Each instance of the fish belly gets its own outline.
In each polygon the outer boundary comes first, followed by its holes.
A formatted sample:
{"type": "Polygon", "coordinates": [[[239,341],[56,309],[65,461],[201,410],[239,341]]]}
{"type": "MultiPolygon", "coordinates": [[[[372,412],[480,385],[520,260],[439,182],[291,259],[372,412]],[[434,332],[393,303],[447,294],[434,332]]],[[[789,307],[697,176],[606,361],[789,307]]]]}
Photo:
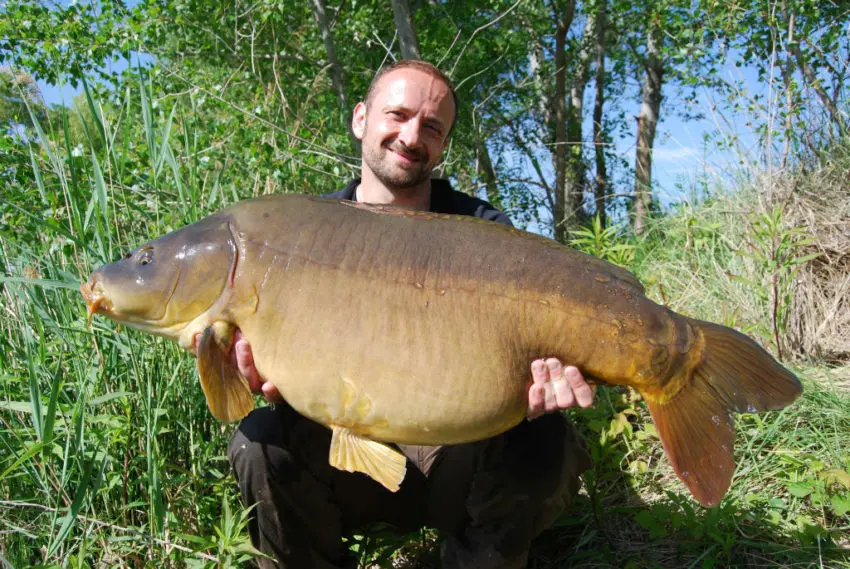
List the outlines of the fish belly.
{"type": "MultiPolygon", "coordinates": [[[[285,310],[267,316],[258,311],[256,328],[267,330],[260,343],[251,339],[259,371],[273,382],[290,405],[306,416],[323,424],[344,426],[371,438],[411,444],[448,444],[480,439],[502,432],[519,422],[525,414],[529,380],[529,349],[521,340],[516,320],[506,318],[508,311],[498,303],[486,303],[474,293],[415,288],[409,292],[399,287],[391,290],[383,289],[379,301],[362,294],[349,294],[341,302],[328,303],[312,293],[289,295],[285,310]],[[282,323],[278,332],[268,335],[270,320],[282,323]]],[[[312,271],[308,277],[312,291],[338,279],[312,271]]],[[[344,284],[351,290],[368,290],[370,283],[348,278],[344,284]]],[[[253,334],[250,328],[244,331],[249,339],[262,334],[253,334]]]]}

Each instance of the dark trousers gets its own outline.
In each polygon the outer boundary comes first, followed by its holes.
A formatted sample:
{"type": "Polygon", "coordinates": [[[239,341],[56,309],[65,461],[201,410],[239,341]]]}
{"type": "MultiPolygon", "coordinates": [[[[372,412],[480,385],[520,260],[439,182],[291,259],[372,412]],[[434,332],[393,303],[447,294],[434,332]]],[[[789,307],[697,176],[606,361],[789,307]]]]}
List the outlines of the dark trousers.
{"type": "Polygon", "coordinates": [[[441,553],[444,568],[525,568],[531,540],[550,525],[572,500],[580,486],[579,474],[591,465],[589,456],[571,424],[558,413],[524,423],[503,434],[480,442],[440,447],[398,446],[408,457],[407,473],[399,491],[393,494],[363,474],[339,471],[328,464],[330,430],[299,415],[286,404],[254,410],[242,423],[230,442],[228,453],[246,505],[257,504],[250,525],[251,538],[256,548],[277,560],[259,560],[260,568],[327,569],[347,566],[347,551],[340,538],[373,523],[385,523],[406,534],[426,525],[439,529],[444,538],[441,553]]]}

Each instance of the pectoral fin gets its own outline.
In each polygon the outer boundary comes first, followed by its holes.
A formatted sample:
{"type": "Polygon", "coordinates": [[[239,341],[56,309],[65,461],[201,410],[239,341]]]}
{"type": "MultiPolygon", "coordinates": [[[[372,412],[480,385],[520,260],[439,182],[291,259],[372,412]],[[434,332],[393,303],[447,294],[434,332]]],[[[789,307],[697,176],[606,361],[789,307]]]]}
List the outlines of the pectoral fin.
{"type": "Polygon", "coordinates": [[[234,327],[228,323],[217,321],[205,329],[197,349],[199,374],[202,386],[210,411],[218,421],[230,422],[244,418],[254,408],[254,399],[247,381],[240,373],[230,357],[230,351],[232,347],[234,327]]]}
{"type": "Polygon", "coordinates": [[[332,437],[329,460],[331,466],[349,472],[363,472],[393,492],[397,491],[406,473],[406,459],[404,455],[385,444],[360,437],[348,428],[337,426],[332,426],[332,437]]]}

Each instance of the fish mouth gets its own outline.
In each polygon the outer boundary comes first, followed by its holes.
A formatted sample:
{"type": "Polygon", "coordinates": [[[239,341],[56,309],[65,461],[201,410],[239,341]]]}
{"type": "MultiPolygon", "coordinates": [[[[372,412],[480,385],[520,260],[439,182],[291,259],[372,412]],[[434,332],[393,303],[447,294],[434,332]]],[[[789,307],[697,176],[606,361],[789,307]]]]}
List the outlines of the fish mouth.
{"type": "Polygon", "coordinates": [[[87,308],[87,325],[91,326],[92,317],[95,313],[108,311],[110,307],[108,302],[102,292],[99,281],[93,284],[86,282],[81,285],[80,289],[87,308]]]}
{"type": "MultiPolygon", "coordinates": [[[[120,326],[124,325],[156,335],[172,338],[176,338],[182,330],[188,325],[188,321],[180,321],[162,324],[162,319],[156,320],[150,320],[131,313],[122,312],[120,292],[118,296],[118,308],[115,307],[114,301],[104,289],[104,285],[97,275],[93,275],[87,282],[80,285],[81,294],[86,304],[87,318],[87,326],[91,327],[93,316],[98,313],[102,314],[114,321],[120,326]]],[[[169,299],[173,296],[176,289],[176,283],[169,299]]]]}

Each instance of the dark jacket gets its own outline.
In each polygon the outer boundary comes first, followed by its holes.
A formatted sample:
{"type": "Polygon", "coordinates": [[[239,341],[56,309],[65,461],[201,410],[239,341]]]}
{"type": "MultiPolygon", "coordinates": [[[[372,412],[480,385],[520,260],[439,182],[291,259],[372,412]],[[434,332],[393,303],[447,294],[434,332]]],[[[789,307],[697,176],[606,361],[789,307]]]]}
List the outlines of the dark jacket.
{"type": "MultiPolygon", "coordinates": [[[[443,179],[432,179],[431,203],[429,211],[437,213],[442,213],[472,216],[512,226],[511,222],[507,215],[485,201],[454,190],[448,181],[443,179]]],[[[360,183],[360,178],[353,180],[342,190],[320,196],[326,199],[342,199],[356,201],[355,191],[360,183]]]]}

